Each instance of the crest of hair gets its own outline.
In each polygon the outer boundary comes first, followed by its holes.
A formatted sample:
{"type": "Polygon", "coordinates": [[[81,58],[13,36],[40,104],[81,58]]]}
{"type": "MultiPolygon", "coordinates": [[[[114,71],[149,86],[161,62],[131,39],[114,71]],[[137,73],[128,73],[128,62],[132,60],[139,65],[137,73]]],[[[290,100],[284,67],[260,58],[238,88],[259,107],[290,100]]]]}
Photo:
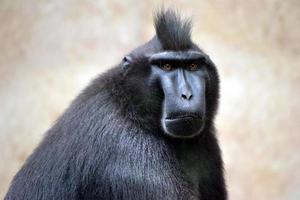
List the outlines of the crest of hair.
{"type": "Polygon", "coordinates": [[[162,9],[159,10],[159,11],[155,13],[154,17],[155,21],[155,25],[156,35],[158,38],[164,50],[184,50],[188,49],[192,46],[191,35],[191,31],[192,23],[190,18],[186,19],[182,19],[182,17],[175,10],[171,9],[166,10],[162,9]]]}

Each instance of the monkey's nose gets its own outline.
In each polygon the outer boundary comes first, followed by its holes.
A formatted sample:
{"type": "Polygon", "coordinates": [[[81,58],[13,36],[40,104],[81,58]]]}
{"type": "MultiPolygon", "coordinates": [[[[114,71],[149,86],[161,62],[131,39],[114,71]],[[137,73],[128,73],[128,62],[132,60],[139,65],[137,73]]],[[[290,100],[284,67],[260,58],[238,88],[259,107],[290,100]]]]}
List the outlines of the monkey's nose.
{"type": "Polygon", "coordinates": [[[188,92],[181,94],[182,99],[186,100],[190,100],[191,99],[193,95],[189,92],[188,92]]]}

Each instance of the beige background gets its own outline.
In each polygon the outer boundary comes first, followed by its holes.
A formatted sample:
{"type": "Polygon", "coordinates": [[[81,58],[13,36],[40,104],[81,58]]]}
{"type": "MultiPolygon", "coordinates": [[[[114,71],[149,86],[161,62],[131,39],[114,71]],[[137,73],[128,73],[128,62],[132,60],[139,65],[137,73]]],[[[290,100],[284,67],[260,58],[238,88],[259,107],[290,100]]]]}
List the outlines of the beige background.
{"type": "MultiPolygon", "coordinates": [[[[300,200],[300,140],[299,136],[300,124],[300,0],[212,0],[208,1],[202,0],[183,1],[164,1],[165,6],[172,5],[181,10],[185,16],[193,16],[194,20],[193,38],[202,48],[208,52],[219,68],[222,84],[221,103],[217,120],[217,127],[224,157],[230,199],[237,200],[300,200]]],[[[152,10],[163,3],[159,1],[125,1],[91,0],[87,1],[71,0],[0,0],[0,153],[0,198],[3,197],[13,176],[53,122],[63,111],[79,91],[86,86],[89,80],[118,62],[128,51],[151,38],[154,32],[152,24],[152,10]]]]}

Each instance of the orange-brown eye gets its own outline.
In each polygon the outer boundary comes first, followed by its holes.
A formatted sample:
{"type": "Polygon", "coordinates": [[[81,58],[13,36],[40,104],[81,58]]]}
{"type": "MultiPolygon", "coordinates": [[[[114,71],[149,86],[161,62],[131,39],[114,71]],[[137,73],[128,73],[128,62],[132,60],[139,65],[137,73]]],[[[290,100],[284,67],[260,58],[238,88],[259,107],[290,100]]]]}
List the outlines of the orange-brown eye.
{"type": "Polygon", "coordinates": [[[198,69],[198,65],[194,63],[193,63],[188,66],[188,70],[193,71],[197,70],[198,69]]]}
{"type": "Polygon", "coordinates": [[[162,68],[164,69],[162,70],[168,71],[172,70],[172,66],[169,64],[164,64],[162,68]]]}

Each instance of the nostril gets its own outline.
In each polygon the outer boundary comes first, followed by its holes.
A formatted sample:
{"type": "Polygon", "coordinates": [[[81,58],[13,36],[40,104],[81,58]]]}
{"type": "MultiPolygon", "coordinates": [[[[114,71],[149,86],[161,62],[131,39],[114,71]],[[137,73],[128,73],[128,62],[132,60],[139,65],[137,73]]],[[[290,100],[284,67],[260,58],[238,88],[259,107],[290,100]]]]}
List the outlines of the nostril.
{"type": "Polygon", "coordinates": [[[191,99],[193,95],[192,94],[188,95],[183,94],[180,96],[184,99],[189,100],[191,99]]]}

